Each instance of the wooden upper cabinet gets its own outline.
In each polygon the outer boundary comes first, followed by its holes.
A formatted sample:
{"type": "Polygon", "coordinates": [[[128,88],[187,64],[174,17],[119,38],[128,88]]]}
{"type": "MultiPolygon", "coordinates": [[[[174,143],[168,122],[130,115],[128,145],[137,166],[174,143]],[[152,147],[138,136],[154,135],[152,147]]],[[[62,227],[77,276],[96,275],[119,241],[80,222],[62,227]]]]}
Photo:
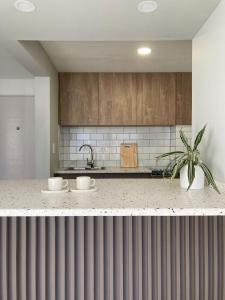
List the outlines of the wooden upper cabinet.
{"type": "Polygon", "coordinates": [[[192,122],[192,73],[176,73],[176,87],[177,85],[176,94],[176,124],[179,125],[190,125],[192,122]]]}
{"type": "Polygon", "coordinates": [[[98,89],[98,73],[59,73],[59,100],[60,124],[64,126],[81,125],[98,125],[98,102],[99,98],[98,89]]]}
{"type": "Polygon", "coordinates": [[[137,76],[137,125],[175,125],[176,89],[176,78],[175,73],[138,73],[137,76]]]}
{"type": "Polygon", "coordinates": [[[133,73],[99,73],[99,125],[136,125],[136,107],[137,103],[136,94],[136,75],[133,73]]]}
{"type": "Polygon", "coordinates": [[[141,125],[145,126],[152,125],[186,125],[191,124],[192,105],[192,96],[191,73],[59,73],[59,114],[60,124],[64,126],[86,126],[90,125],[94,126],[101,125],[118,126],[141,125]]]}

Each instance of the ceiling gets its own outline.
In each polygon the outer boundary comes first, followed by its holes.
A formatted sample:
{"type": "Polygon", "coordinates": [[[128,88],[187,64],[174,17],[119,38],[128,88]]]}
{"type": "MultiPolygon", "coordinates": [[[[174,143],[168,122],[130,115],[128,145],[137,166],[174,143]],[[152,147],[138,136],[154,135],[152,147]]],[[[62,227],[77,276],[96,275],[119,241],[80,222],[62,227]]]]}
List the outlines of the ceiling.
{"type": "Polygon", "coordinates": [[[13,4],[14,0],[0,0],[0,18],[1,22],[0,31],[0,38],[19,40],[76,41],[138,41],[161,40],[191,40],[195,34],[221,0],[156,0],[158,4],[158,10],[150,14],[141,14],[136,8],[139,0],[51,0],[32,0],[37,8],[35,12],[30,14],[22,14],[15,10],[13,4]]]}
{"type": "MultiPolygon", "coordinates": [[[[159,8],[151,14],[142,14],[136,8],[140,0],[38,0],[31,0],[36,6],[36,11],[27,15],[14,10],[13,0],[0,0],[0,40],[3,44],[9,41],[41,41],[43,47],[59,71],[83,71],[113,71],[117,72],[124,71],[146,71],[150,72],[173,71],[191,71],[191,40],[221,0],[156,0],[159,8]],[[153,51],[149,57],[139,57],[136,52],[137,47],[143,45],[149,45],[153,51]]],[[[28,71],[6,52],[0,50],[0,77],[9,78],[26,78],[31,75],[28,71]]],[[[18,50],[10,48],[15,55],[18,50]]]]}
{"type": "Polygon", "coordinates": [[[42,42],[42,45],[58,71],[63,72],[117,72],[186,72],[191,71],[192,59],[192,45],[191,41],[162,41],[140,42],[53,42],[42,42]],[[137,48],[141,46],[149,46],[152,51],[149,56],[143,57],[137,54],[137,48]]]}

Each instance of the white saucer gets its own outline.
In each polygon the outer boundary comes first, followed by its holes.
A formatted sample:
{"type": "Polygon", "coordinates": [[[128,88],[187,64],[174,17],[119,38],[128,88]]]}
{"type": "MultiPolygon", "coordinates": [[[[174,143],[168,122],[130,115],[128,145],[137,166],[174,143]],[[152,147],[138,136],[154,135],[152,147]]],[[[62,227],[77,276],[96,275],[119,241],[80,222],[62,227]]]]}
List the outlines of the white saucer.
{"type": "Polygon", "coordinates": [[[49,194],[60,194],[69,192],[69,189],[63,189],[61,190],[56,191],[46,190],[41,190],[42,193],[49,194]]]}
{"type": "Polygon", "coordinates": [[[93,192],[97,191],[97,187],[96,186],[94,187],[89,188],[91,189],[86,190],[76,189],[78,188],[74,189],[72,189],[69,191],[76,193],[80,193],[93,192]]]}

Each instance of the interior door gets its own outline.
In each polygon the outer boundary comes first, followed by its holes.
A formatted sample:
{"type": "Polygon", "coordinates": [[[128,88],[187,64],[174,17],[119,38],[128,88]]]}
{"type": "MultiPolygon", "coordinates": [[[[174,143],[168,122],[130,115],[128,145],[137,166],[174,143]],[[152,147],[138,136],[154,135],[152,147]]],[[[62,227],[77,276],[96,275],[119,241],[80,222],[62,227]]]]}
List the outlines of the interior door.
{"type": "Polygon", "coordinates": [[[0,97],[0,179],[15,179],[34,178],[34,97],[14,96],[0,97]]]}

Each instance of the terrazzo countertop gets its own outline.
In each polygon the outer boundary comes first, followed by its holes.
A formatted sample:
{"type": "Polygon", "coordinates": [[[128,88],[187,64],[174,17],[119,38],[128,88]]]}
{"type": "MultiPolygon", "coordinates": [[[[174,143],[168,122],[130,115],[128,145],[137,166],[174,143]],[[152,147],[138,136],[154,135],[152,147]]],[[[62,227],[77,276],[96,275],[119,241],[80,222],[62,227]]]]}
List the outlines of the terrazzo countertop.
{"type": "MultiPolygon", "coordinates": [[[[215,191],[208,187],[202,190],[191,191],[187,192],[179,187],[179,180],[161,179],[98,179],[96,182],[98,190],[96,192],[82,193],[46,194],[42,194],[41,190],[47,188],[47,182],[42,180],[8,181],[0,181],[0,216],[120,216],[143,216],[145,215],[152,216],[201,215],[225,215],[225,184],[218,184],[222,195],[218,195],[215,191]]],[[[68,180],[72,189],[75,185],[75,180],[68,180]]]]}
{"type": "Polygon", "coordinates": [[[153,170],[149,167],[145,167],[129,168],[111,167],[106,167],[106,168],[98,170],[89,170],[85,169],[81,170],[75,170],[61,169],[54,172],[56,174],[77,174],[81,173],[81,174],[85,173],[89,174],[98,173],[131,173],[129,174],[136,173],[151,173],[152,171],[153,170]]]}

